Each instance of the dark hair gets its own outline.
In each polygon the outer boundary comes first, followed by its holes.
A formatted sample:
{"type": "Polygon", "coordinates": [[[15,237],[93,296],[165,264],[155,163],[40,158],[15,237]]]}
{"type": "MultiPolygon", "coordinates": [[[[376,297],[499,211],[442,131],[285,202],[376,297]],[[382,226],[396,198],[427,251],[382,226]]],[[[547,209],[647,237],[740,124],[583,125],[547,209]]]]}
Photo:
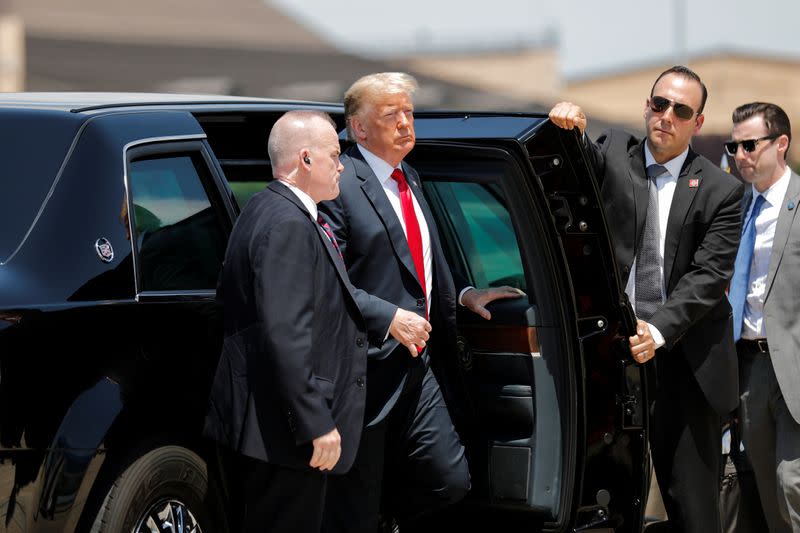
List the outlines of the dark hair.
{"type": "Polygon", "coordinates": [[[789,118],[783,109],[776,104],[761,102],[753,102],[739,106],[733,111],[732,120],[735,125],[757,116],[761,116],[766,126],[769,136],[777,137],[781,135],[786,135],[791,143],[791,128],[789,118]]]}
{"type": "Polygon", "coordinates": [[[676,74],[692,80],[699,84],[702,90],[702,95],[700,107],[697,111],[697,115],[702,114],[707,100],[707,91],[706,87],[699,76],[691,69],[685,66],[678,65],[670,68],[661,73],[655,81],[651,89],[650,95],[652,98],[654,89],[659,80],[665,76],[671,74],[676,74]]]}

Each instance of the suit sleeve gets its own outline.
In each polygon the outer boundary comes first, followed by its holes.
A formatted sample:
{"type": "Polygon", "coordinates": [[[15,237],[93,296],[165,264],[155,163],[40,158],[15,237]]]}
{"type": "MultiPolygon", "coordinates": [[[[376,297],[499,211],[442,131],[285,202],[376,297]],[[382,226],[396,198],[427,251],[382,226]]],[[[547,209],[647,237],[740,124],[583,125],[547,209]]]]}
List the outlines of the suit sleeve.
{"type": "Polygon", "coordinates": [[[259,374],[271,377],[270,382],[263,385],[275,388],[288,417],[292,422],[296,445],[306,443],[333,430],[335,425],[327,402],[317,386],[313,370],[313,361],[321,355],[312,352],[312,330],[315,319],[314,295],[320,288],[314,286],[314,271],[318,258],[317,235],[312,234],[313,226],[302,220],[290,220],[276,226],[255,245],[253,252],[255,299],[256,312],[262,325],[263,369],[259,374]]]}
{"type": "Polygon", "coordinates": [[[605,156],[604,147],[610,144],[611,130],[603,132],[598,138],[596,142],[591,141],[585,132],[582,137],[583,144],[590,166],[594,172],[598,185],[601,186],[603,182],[605,165],[605,156]]]}
{"type": "MultiPolygon", "coordinates": [[[[387,337],[388,331],[397,310],[397,306],[378,297],[372,295],[354,286],[353,293],[354,297],[366,324],[369,341],[373,346],[382,346],[387,337]]],[[[334,200],[319,203],[319,209],[325,216],[334,232],[342,254],[347,264],[347,248],[350,235],[350,227],[347,209],[342,200],[343,193],[334,200]]]]}
{"type": "Polygon", "coordinates": [[[650,321],[663,334],[667,349],[672,349],[688,329],[712,309],[724,295],[725,290],[733,273],[734,263],[739,244],[741,224],[741,204],[744,188],[742,184],[737,184],[720,203],[716,213],[700,245],[694,255],[689,269],[679,281],[664,303],[653,316],[650,321]]]}

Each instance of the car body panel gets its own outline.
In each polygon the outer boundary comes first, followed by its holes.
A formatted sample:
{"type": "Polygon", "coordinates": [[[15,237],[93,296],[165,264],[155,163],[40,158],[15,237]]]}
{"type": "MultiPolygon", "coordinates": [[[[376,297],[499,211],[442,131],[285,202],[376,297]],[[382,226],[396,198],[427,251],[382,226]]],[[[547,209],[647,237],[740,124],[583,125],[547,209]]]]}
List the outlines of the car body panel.
{"type": "MultiPolygon", "coordinates": [[[[6,201],[16,222],[0,247],[0,516],[24,531],[84,528],[96,512],[98,487],[122,458],[153,442],[180,442],[208,457],[211,446],[199,436],[209,383],[219,354],[221,315],[212,286],[149,291],[142,262],[186,253],[177,224],[157,231],[166,247],[148,251],[136,175],[137,161],[184,156],[193,160],[222,235],[227,235],[240,209],[236,186],[270,180],[265,145],[269,129],[284,110],[308,107],[330,112],[342,127],[342,108],[338,105],[233,98],[102,94],[24,94],[0,96],[4,127],[20,129],[15,153],[6,152],[15,174],[30,168],[38,185],[25,202],[6,201]],[[109,243],[115,258],[105,263],[97,245],[109,243]]],[[[419,171],[453,265],[477,281],[513,279],[529,293],[525,299],[492,305],[495,320],[487,323],[459,310],[461,352],[444,364],[456,398],[467,396],[461,421],[476,466],[474,494],[465,503],[469,508],[523,514],[548,531],[601,526],[634,532],[640,526],[646,478],[646,394],[640,368],[627,364],[616,335],[630,328],[629,307],[619,287],[596,184],[575,135],[558,131],[538,114],[417,113],[418,146],[408,159],[419,171]],[[501,242],[516,253],[480,272],[470,266],[468,249],[486,248],[491,258],[501,242]],[[445,205],[451,201],[471,217],[475,238],[466,242],[445,205]],[[482,234],[472,199],[482,199],[494,217],[489,234],[482,234]],[[491,237],[494,229],[505,232],[502,239],[491,237]],[[501,270],[513,264],[510,278],[501,270]]]]}

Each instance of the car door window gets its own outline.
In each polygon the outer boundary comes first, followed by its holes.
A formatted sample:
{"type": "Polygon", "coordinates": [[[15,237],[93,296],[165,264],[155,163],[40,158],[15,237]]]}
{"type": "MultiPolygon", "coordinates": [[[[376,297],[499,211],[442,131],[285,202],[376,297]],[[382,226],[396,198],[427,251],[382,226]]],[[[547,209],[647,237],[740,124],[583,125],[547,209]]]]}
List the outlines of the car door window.
{"type": "Polygon", "coordinates": [[[203,176],[208,183],[207,168],[200,154],[187,153],[131,160],[129,167],[129,178],[132,200],[132,225],[138,257],[139,291],[203,290],[215,288],[224,255],[226,233],[203,185],[203,176]]]}
{"type": "Polygon", "coordinates": [[[433,180],[425,182],[426,192],[442,205],[438,211],[446,218],[445,223],[449,228],[446,247],[451,266],[477,287],[496,287],[506,284],[526,291],[524,271],[515,233],[502,190],[497,183],[483,183],[433,180]]]}

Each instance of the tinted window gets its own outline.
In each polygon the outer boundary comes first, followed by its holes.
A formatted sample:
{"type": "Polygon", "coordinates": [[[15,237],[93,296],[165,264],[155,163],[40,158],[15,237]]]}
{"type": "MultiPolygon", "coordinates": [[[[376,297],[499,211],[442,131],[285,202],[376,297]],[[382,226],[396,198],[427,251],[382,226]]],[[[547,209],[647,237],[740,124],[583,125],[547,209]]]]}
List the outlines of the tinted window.
{"type": "Polygon", "coordinates": [[[201,176],[207,173],[203,157],[188,154],[135,160],[130,163],[129,172],[133,211],[132,215],[139,269],[139,290],[198,290],[215,288],[225,249],[225,232],[204,188],[201,176]]]}
{"type": "Polygon", "coordinates": [[[513,226],[501,188],[496,183],[475,183],[451,181],[426,181],[424,187],[441,207],[438,211],[445,217],[444,226],[449,229],[447,239],[450,265],[478,287],[509,285],[526,291],[524,272],[513,226]]]}

